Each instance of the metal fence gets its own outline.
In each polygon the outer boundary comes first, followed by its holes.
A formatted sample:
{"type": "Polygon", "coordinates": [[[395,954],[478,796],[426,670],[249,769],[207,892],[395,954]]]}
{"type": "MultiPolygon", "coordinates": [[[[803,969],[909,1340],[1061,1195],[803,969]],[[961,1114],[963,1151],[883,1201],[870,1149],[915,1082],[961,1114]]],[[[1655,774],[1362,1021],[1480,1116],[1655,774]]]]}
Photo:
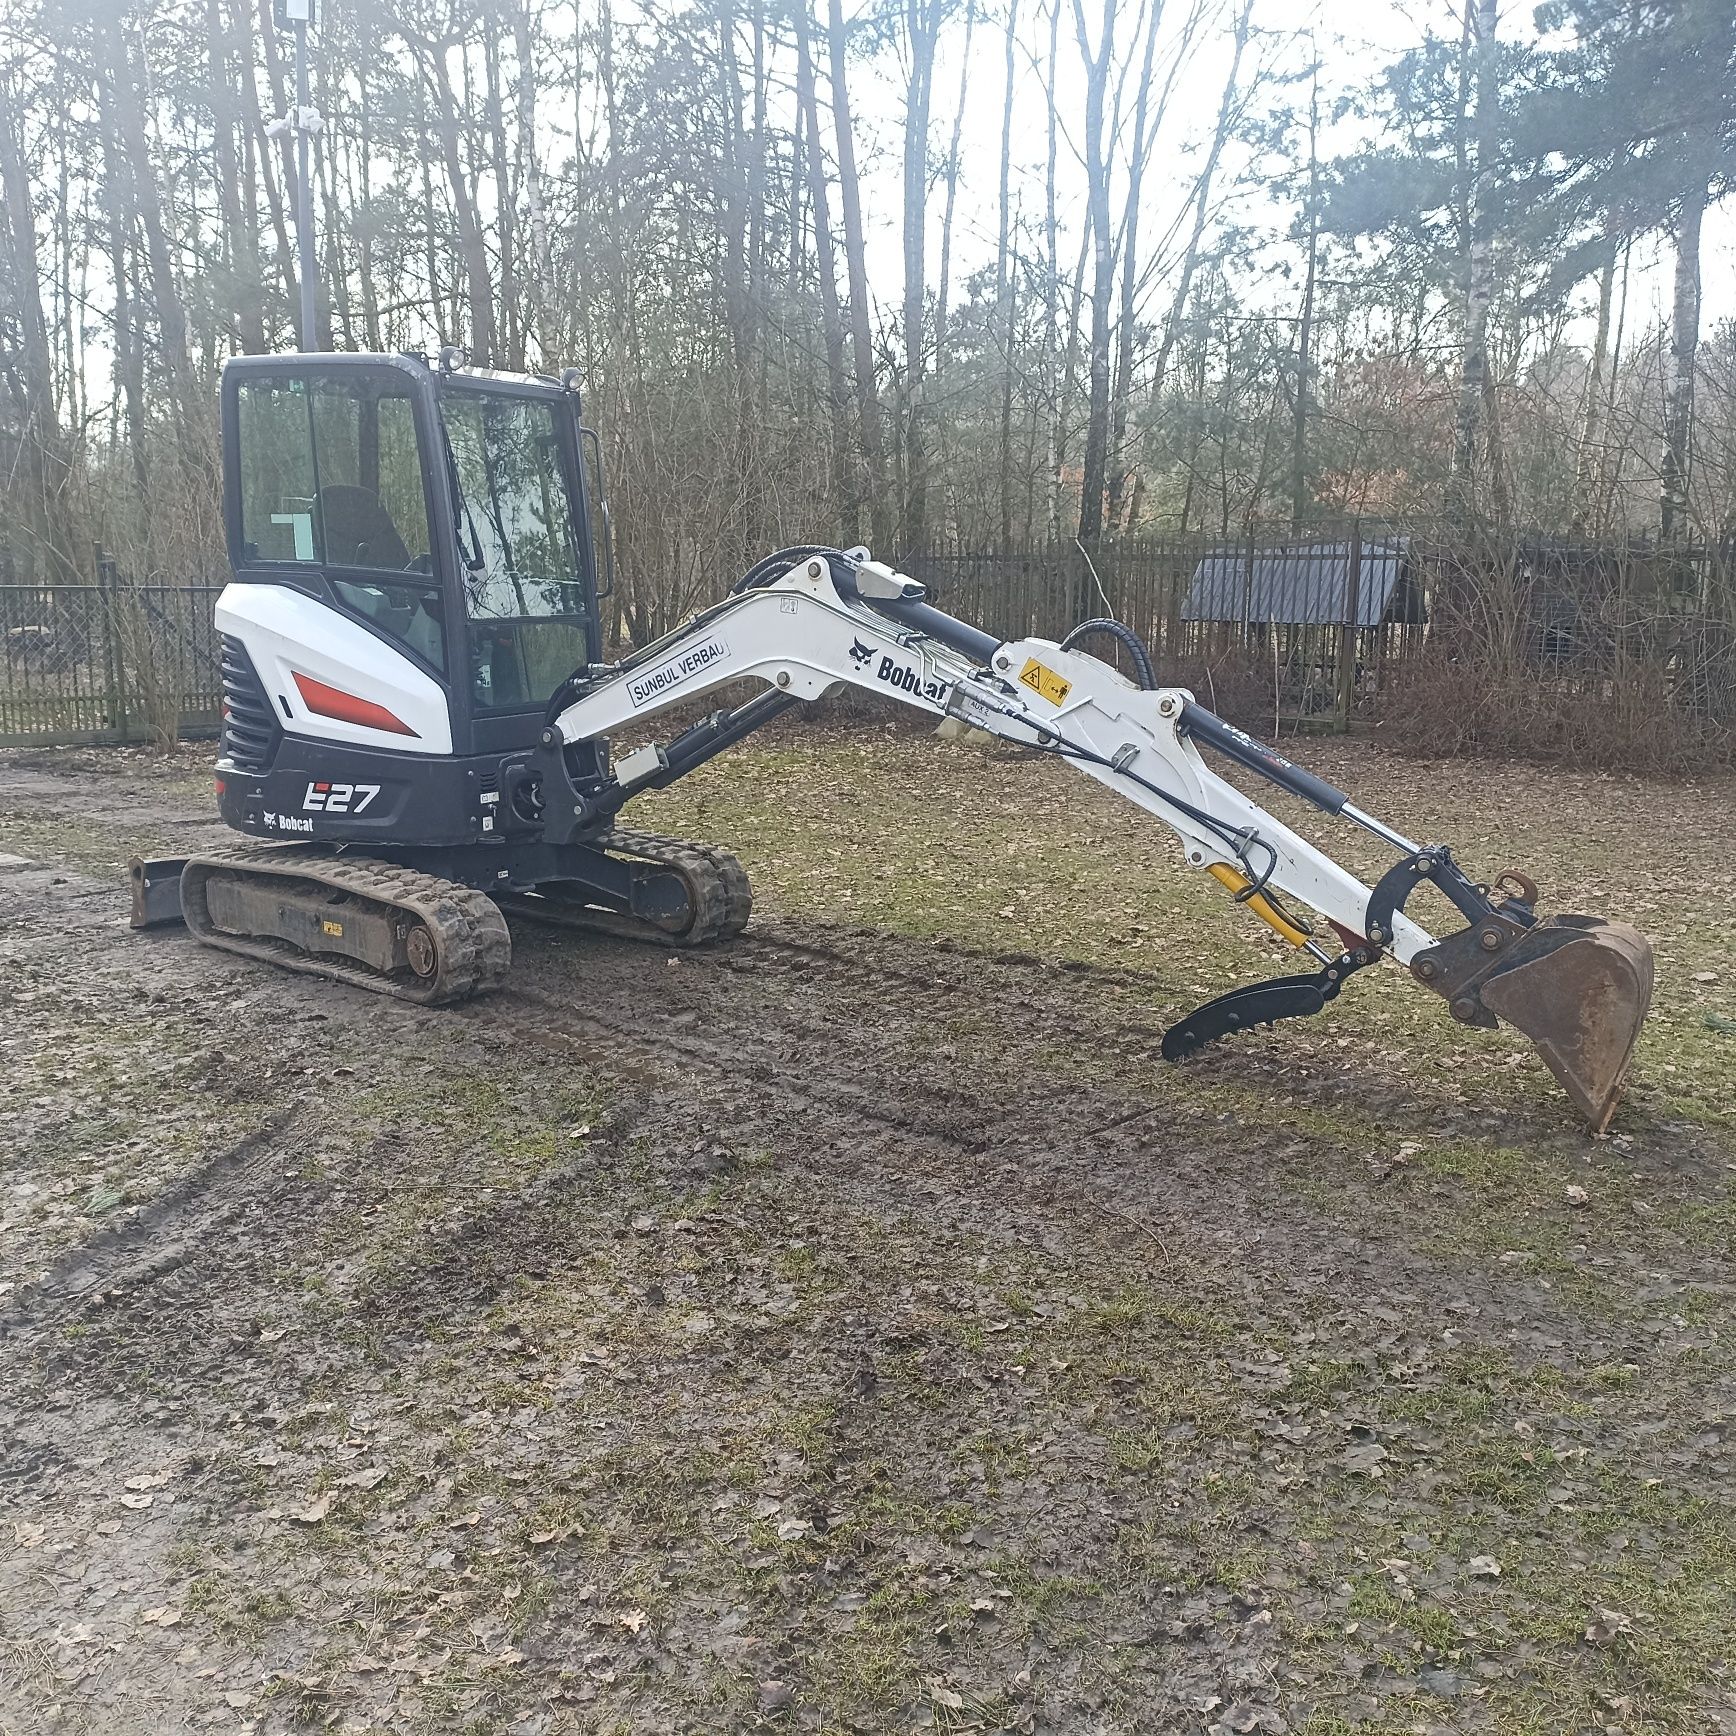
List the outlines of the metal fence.
{"type": "Polygon", "coordinates": [[[1190,686],[1216,710],[1272,735],[1377,722],[1392,739],[1448,751],[1488,750],[1642,767],[1728,755],[1736,728],[1736,546],[1661,545],[1643,538],[1598,542],[1534,531],[1494,532],[1438,523],[1350,521],[1307,529],[1246,527],[1235,534],[1155,537],[1084,550],[1076,543],[985,554],[946,552],[903,562],[949,610],[1006,637],[1029,633],[1058,638],[1086,615],[1110,615],[1132,627],[1150,646],[1159,681],[1190,686]]]}
{"type": "Polygon", "coordinates": [[[1393,668],[1424,645],[1428,618],[1420,568],[1404,540],[1351,528],[1301,536],[1275,531],[1227,539],[1201,535],[1146,539],[1086,549],[1074,542],[1006,553],[932,554],[901,563],[928,586],[941,606],[1006,638],[1030,634],[1059,639],[1081,619],[1110,616],[1132,628],[1147,643],[1159,681],[1199,687],[1225,711],[1243,713],[1279,729],[1347,727],[1353,716],[1371,714],[1393,668]]]}
{"type": "MultiPolygon", "coordinates": [[[[1645,767],[1728,755],[1736,733],[1736,547],[1660,546],[1639,540],[1593,543],[1535,533],[1467,534],[1462,527],[1345,522],[1299,533],[1287,528],[1143,538],[1085,549],[1075,542],[985,551],[939,550],[900,559],[944,608],[1001,636],[1061,637],[1082,618],[1113,616],[1149,645],[1159,681],[1191,686],[1214,709],[1266,734],[1377,723],[1391,739],[1448,752],[1486,750],[1645,767]]],[[[102,559],[90,584],[46,587],[0,581],[0,743],[144,741],[215,729],[220,705],[213,584],[128,584],[102,559]]]]}
{"type": "Polygon", "coordinates": [[[42,585],[0,581],[0,745],[152,742],[215,730],[220,720],[221,690],[213,609],[220,585],[125,584],[104,559],[91,583],[42,585]]]}

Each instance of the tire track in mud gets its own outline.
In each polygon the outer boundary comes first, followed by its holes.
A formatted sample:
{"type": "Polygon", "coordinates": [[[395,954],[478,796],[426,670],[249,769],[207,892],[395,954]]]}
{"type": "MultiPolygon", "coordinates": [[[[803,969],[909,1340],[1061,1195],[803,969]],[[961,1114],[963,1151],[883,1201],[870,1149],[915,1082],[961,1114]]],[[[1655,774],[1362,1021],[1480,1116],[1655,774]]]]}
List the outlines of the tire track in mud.
{"type": "MultiPolygon", "coordinates": [[[[682,966],[714,973],[721,984],[733,975],[748,978],[769,964],[815,990],[831,988],[882,1015],[899,997],[869,991],[869,979],[918,997],[933,1018],[910,1029],[910,1054],[953,1047],[937,1020],[964,1010],[999,1025],[1000,1070],[1052,1080],[1048,1093],[1011,1085],[987,1113],[985,1124],[1015,1108],[1066,1114],[1091,1097],[1111,1116],[1126,1117],[1126,1096],[1069,1072],[1077,1057],[1056,1052],[1056,1041],[1148,1065],[1150,1097],[1135,1114],[1157,1115],[1189,1095],[1183,1076],[1236,1089],[1291,1094],[1327,1112],[1342,1110],[1362,1120],[1375,1111],[1385,1120],[1424,1132],[1435,1130],[1445,1104],[1357,1061],[1299,1049],[1294,1067],[1278,1040],[1226,1041],[1175,1069],[1173,1093],[1163,1086],[1175,1064],[1161,1060],[1160,1046],[1167,1024],[1197,998],[1157,972],[973,948],[948,940],[922,942],[871,928],[794,932],[790,919],[761,920],[726,947],[682,953],[682,966]],[[1094,998],[1092,988],[1149,995],[1159,1018],[1148,1023],[1124,1003],[1094,998]]],[[[519,946],[507,993],[523,993],[527,982],[555,968],[561,953],[519,946]]],[[[1509,1136],[1546,1139],[1560,1133],[1554,1122],[1508,1120],[1509,1136]]],[[[789,1029],[791,1011],[762,995],[755,1010],[789,1029]]],[[[620,951],[599,960],[609,981],[622,969],[620,951]]],[[[858,1041],[887,1051],[884,1033],[857,1032],[858,1041]]],[[[971,1059],[980,1076],[997,1071],[982,1054],[971,1059]]],[[[911,1086],[888,1064],[900,1091],[911,1086]]],[[[662,974],[651,968],[639,980],[652,983],[662,974]]],[[[621,950],[644,944],[614,939],[621,950]]]]}
{"type": "MultiPolygon", "coordinates": [[[[1168,1026],[1204,996],[1162,971],[972,947],[944,936],[924,941],[883,930],[809,925],[781,917],[756,917],[753,926],[726,947],[685,952],[682,963],[723,973],[750,973],[771,964],[803,978],[802,961],[829,976],[845,970],[858,980],[870,976],[920,996],[937,1014],[967,1008],[994,1016],[1028,1063],[1054,1074],[1065,1067],[1052,1050],[1056,1038],[1151,1064],[1156,1074],[1150,1088],[1169,1099],[1161,1082],[1176,1064],[1160,1060],[1159,1045],[1168,1026]],[[1139,996],[1155,1015],[1149,1020],[1127,1002],[1139,996]],[[1110,990],[1108,1005],[1092,989],[1110,990]],[[1063,1015],[1052,1010],[1059,998],[1066,1005],[1063,1015]]],[[[1402,1079],[1370,1056],[1320,1052],[1330,1031],[1285,1027],[1276,1035],[1253,1031],[1217,1043],[1178,1066],[1175,1099],[1187,1098],[1182,1072],[1205,1084],[1294,1097],[1325,1113],[1342,1112],[1355,1123],[1376,1119],[1421,1135],[1438,1133],[1443,1119],[1476,1121],[1489,1106],[1452,1103],[1430,1089],[1427,1081],[1402,1079]]],[[[1501,1138],[1556,1143],[1571,1135],[1558,1117],[1504,1108],[1501,1138]]],[[[531,949],[521,946],[515,957],[515,982],[540,968],[531,949]]],[[[1070,1102],[1080,1087],[1069,1079],[1062,1096],[1070,1102]]],[[[1219,984],[1219,993],[1245,981],[1238,977],[1219,984]]]]}
{"type": "MultiPolygon", "coordinates": [[[[1163,1184],[1153,1187],[1151,1122],[1176,1115],[1171,1101],[1144,1101],[1059,1076],[1038,1029],[992,1060],[927,1055],[893,1031],[876,1027],[836,1041],[849,1013],[829,1005],[824,1017],[753,991],[739,941],[727,952],[681,955],[681,977],[699,962],[709,981],[672,1016],[633,991],[635,980],[656,987],[661,971],[629,976],[625,994],[580,1004],[529,984],[518,971],[497,1001],[463,1009],[460,1016],[516,1030],[537,1046],[590,1057],[609,1054],[612,1074],[690,1093],[702,1076],[712,1110],[790,1132],[800,1149],[856,1176],[873,1166],[887,1182],[919,1181],[975,1206],[989,1184],[1003,1203],[1018,1195],[1036,1212],[1069,1205],[1156,1239],[1156,1231],[1128,1208],[1160,1206],[1164,1219],[1176,1219],[1203,1187],[1242,1194],[1197,1148],[1200,1127],[1176,1125],[1177,1139],[1162,1152],[1163,1184]],[[774,1021],[749,1040],[694,1028],[694,1004],[738,977],[743,996],[774,1021]],[[1112,1185],[1138,1195],[1113,1205],[1090,1183],[1103,1172],[1112,1185]]],[[[842,988],[853,999],[863,998],[862,973],[923,988],[928,1006],[954,999],[994,1008],[992,987],[976,979],[935,984],[896,960],[889,967],[860,949],[777,936],[746,949],[753,955],[810,958],[830,967],[816,985],[799,974],[816,995],[842,988]]],[[[1000,1011],[1010,1031],[1030,1026],[1030,1004],[1001,997],[1000,1011]]]]}
{"type": "MultiPolygon", "coordinates": [[[[1157,1241],[1202,1221],[1252,1220],[1284,1235],[1299,1227],[1302,1208],[1277,1198],[1245,1141],[1214,1126],[1182,1088],[1156,1100],[1070,1074],[1040,1003],[1057,982],[1163,994],[1164,980],[1151,972],[920,942],[872,929],[834,930],[773,918],[727,946],[677,954],[619,938],[556,935],[529,922],[514,925],[528,939],[502,992],[462,1008],[415,1012],[404,1025],[406,1051],[436,1052],[447,1019],[493,1048],[574,1056],[602,1081],[646,1086],[649,1125],[675,1141],[686,1114],[737,1124],[754,1143],[820,1164],[877,1209],[926,1205],[972,1216],[1008,1209],[1036,1225],[1095,1238],[1141,1236],[1157,1241]],[[945,1018],[967,1010],[980,1028],[957,1047],[946,1041],[945,1018]]],[[[16,1308],[29,1343],[78,1312],[93,1292],[144,1286],[187,1265],[175,1301],[198,1314],[197,1298],[237,1279],[331,1208],[321,1197],[298,1202],[236,1261],[216,1245],[216,1232],[241,1216],[270,1217],[271,1127],[191,1175],[130,1223],[66,1260],[16,1308]]],[[[1123,1006],[1097,1006],[1086,991],[1069,1010],[1073,1036],[1118,1052],[1154,1050],[1162,1029],[1126,1020],[1123,1006]]],[[[374,1001],[334,985],[329,1008],[360,1042],[374,1001]]],[[[160,1304],[142,1297],[121,1329],[132,1333],[160,1304]]],[[[1271,1077],[1238,1065],[1230,1078],[1270,1088],[1271,1077]]],[[[233,964],[190,946],[189,954],[226,976],[233,964]]],[[[117,926],[105,951],[120,953],[132,937],[117,926]]]]}
{"type": "Polygon", "coordinates": [[[265,1123],[164,1189],[127,1221],[100,1230],[94,1238],[62,1255],[41,1279],[22,1290],[0,1322],[0,1340],[27,1349],[45,1333],[77,1313],[92,1296],[106,1296],[163,1278],[195,1259],[224,1225],[259,1208],[260,1183],[279,1158],[279,1138],[294,1121],[301,1104],[294,1100],[269,1116],[265,1123]]]}

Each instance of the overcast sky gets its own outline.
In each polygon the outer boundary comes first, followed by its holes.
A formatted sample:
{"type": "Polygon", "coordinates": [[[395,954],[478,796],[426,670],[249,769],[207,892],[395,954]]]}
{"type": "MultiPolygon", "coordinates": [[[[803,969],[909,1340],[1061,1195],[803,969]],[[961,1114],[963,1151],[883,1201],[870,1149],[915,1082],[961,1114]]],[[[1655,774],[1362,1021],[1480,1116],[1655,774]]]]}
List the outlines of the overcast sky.
{"type": "MultiPolygon", "coordinates": [[[[1438,0],[1257,0],[1245,70],[1294,71],[1308,64],[1310,30],[1322,56],[1322,114],[1330,114],[1339,97],[1371,86],[1383,67],[1428,33],[1457,38],[1457,9],[1438,0]]],[[[1174,90],[1147,180],[1141,252],[1177,229],[1198,168],[1200,142],[1211,133],[1229,57],[1231,0],[1191,0],[1213,20],[1200,34],[1174,90]]],[[[954,234],[954,304],[967,274],[993,262],[996,244],[1004,44],[1000,26],[980,21],[971,40],[961,145],[962,183],[954,234]]],[[[877,79],[861,74],[852,92],[858,129],[873,141],[864,185],[875,256],[869,268],[876,295],[889,310],[901,292],[902,187],[897,153],[902,147],[902,88],[890,68],[877,79]]],[[[1048,93],[1045,83],[1048,26],[1045,0],[1022,0],[1013,131],[1013,196],[1029,219],[1039,221],[1043,210],[1048,93]]],[[[1079,141],[1085,91],[1070,7],[1065,0],[1054,102],[1063,126],[1058,165],[1065,271],[1077,257],[1083,176],[1072,147],[1079,141]]],[[[1736,317],[1736,201],[1729,201],[1706,219],[1703,252],[1703,331],[1719,318],[1736,317]]],[[[1630,335],[1667,317],[1672,290],[1668,238],[1636,246],[1631,265],[1627,316],[1630,335]]],[[[964,65],[962,26],[952,26],[945,41],[936,78],[932,148],[937,158],[947,151],[964,65]]],[[[1275,246],[1253,262],[1239,289],[1255,301],[1288,309],[1295,301],[1296,287],[1274,268],[1296,261],[1295,250],[1275,246]]],[[[1233,214],[1253,227],[1282,229],[1290,219],[1287,205],[1258,194],[1243,197],[1233,214]]],[[[1351,150],[1366,133],[1366,123],[1348,117],[1330,128],[1322,142],[1322,155],[1351,150]]],[[[1158,56],[1178,50],[1190,0],[1168,0],[1158,56]]],[[[1534,38],[1531,4],[1505,5],[1500,29],[1505,37],[1534,38]]],[[[929,211],[931,277],[938,265],[942,194],[938,188],[929,211]]],[[[1123,0],[1122,33],[1131,33],[1137,0],[1123,0]]],[[[1086,0],[1093,33],[1099,26],[1102,0],[1086,0]]],[[[1237,165],[1225,159],[1224,191],[1237,165]]],[[[1164,305],[1160,285],[1148,314],[1164,305]]],[[[1579,298],[1589,308],[1593,292],[1588,285],[1579,298]]]]}

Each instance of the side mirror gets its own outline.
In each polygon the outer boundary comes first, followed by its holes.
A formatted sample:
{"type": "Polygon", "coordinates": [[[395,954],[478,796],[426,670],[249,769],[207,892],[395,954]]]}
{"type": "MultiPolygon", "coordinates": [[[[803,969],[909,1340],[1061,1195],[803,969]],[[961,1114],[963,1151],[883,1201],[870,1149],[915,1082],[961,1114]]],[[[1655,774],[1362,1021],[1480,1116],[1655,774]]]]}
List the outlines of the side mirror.
{"type": "Polygon", "coordinates": [[[611,596],[614,590],[612,520],[608,498],[603,455],[599,436],[594,429],[581,425],[579,431],[581,441],[589,443],[597,484],[596,501],[601,533],[603,568],[596,594],[599,601],[611,596]]]}

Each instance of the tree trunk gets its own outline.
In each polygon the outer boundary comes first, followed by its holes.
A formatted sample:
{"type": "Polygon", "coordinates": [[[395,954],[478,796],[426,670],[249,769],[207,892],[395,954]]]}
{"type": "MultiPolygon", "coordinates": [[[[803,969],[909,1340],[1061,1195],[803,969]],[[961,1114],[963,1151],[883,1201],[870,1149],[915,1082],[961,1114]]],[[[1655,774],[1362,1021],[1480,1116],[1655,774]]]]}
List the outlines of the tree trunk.
{"type": "Polygon", "coordinates": [[[944,175],[946,187],[937,293],[934,376],[937,382],[944,369],[948,317],[953,227],[959,180],[959,164],[963,115],[967,100],[971,42],[976,15],[975,4],[969,4],[967,12],[957,103],[944,175]]]}
{"type": "MultiPolygon", "coordinates": [[[[1475,111],[1471,123],[1474,161],[1467,200],[1468,232],[1464,266],[1465,295],[1459,399],[1455,438],[1452,502],[1455,516],[1470,518],[1480,509],[1480,481],[1499,469],[1500,455],[1491,446],[1484,408],[1489,379],[1488,318],[1493,289],[1493,184],[1499,137],[1497,45],[1498,0],[1471,0],[1466,12],[1465,51],[1471,56],[1469,76],[1475,87],[1475,111]]],[[[1461,91],[1467,74],[1461,72],[1461,91]]]]}
{"type": "MultiPolygon", "coordinates": [[[[1045,451],[1046,531],[1051,543],[1059,539],[1063,408],[1058,363],[1060,278],[1056,178],[1059,116],[1057,106],[1052,100],[1045,105],[1047,117],[1047,144],[1045,174],[1045,239],[1046,265],[1043,354],[1045,394],[1049,409],[1045,451]]],[[[1060,14],[1063,0],[1052,0],[1045,89],[1052,92],[1056,87],[1060,14]]]]}
{"type": "Polygon", "coordinates": [[[1666,390],[1664,444],[1661,466],[1660,527],[1664,539],[1683,535],[1689,528],[1688,491],[1690,476],[1701,297],[1700,257],[1702,222],[1708,196],[1708,182],[1697,176],[1683,194],[1676,225],[1676,252],[1671,323],[1670,366],[1666,390]]]}
{"type": "Polygon", "coordinates": [[[206,10],[217,187],[224,225],[227,257],[235,307],[235,334],[244,352],[257,355],[265,352],[264,286],[260,275],[257,232],[250,225],[242,198],[238,146],[241,130],[232,72],[232,37],[220,0],[207,0],[206,10]]]}
{"type": "MultiPolygon", "coordinates": [[[[266,136],[249,59],[242,60],[248,71],[243,80],[245,99],[251,103],[251,121],[258,130],[259,158],[273,219],[292,322],[299,322],[299,264],[288,226],[297,179],[296,146],[293,131],[286,131],[277,138],[277,168],[271,164],[271,145],[266,136]]],[[[256,0],[255,13],[261,56],[264,64],[273,118],[286,114],[290,102],[287,75],[274,24],[272,0],[256,0]]]]}
{"type": "Polygon", "coordinates": [[[757,454],[761,426],[754,413],[754,359],[757,348],[758,309],[756,304],[754,242],[757,233],[750,204],[752,170],[744,165],[740,76],[735,44],[735,17],[732,4],[725,0],[719,12],[719,92],[724,112],[723,157],[718,177],[723,265],[723,303],[730,339],[734,402],[733,461],[738,479],[740,555],[752,557],[748,545],[758,543],[760,472],[757,454]]]}
{"type": "Polygon", "coordinates": [[[834,510],[839,511],[843,537],[853,544],[860,536],[861,504],[855,470],[848,453],[847,408],[843,323],[837,290],[835,248],[830,226],[829,196],[817,105],[807,0],[798,0],[794,10],[797,57],[798,102],[808,137],[807,159],[827,370],[829,422],[832,442],[830,488],[834,510]]]}
{"type": "Polygon", "coordinates": [[[493,306],[494,292],[487,259],[485,239],[469,173],[460,148],[460,112],[447,70],[444,44],[416,38],[415,45],[421,54],[424,83],[434,103],[433,126],[452,199],[464,272],[469,318],[469,346],[472,362],[481,367],[493,366],[496,352],[493,306]]]}
{"type": "Polygon", "coordinates": [[[484,25],[485,110],[491,174],[496,187],[494,226],[500,264],[496,321],[502,365],[512,371],[524,371],[525,355],[523,311],[520,302],[515,192],[509,169],[505,100],[497,33],[484,25]]]}
{"type": "Polygon", "coordinates": [[[131,193],[115,128],[110,120],[114,106],[111,69],[99,54],[96,70],[97,107],[108,237],[109,267],[114,286],[115,368],[133,478],[142,512],[142,576],[154,575],[154,528],[158,521],[154,505],[144,402],[143,339],[135,320],[128,246],[131,223],[131,193]]]}
{"type": "Polygon", "coordinates": [[[1238,90],[1239,71],[1249,34],[1254,0],[1245,0],[1234,29],[1232,61],[1223,88],[1213,134],[1194,192],[1192,222],[1168,316],[1153,367],[1150,400],[1154,408],[1160,400],[1168,364],[1175,345],[1197,267],[1203,235],[1210,215],[1210,197],[1216,170],[1234,116],[1238,90]]]}
{"type": "Polygon", "coordinates": [[[922,549],[926,538],[927,462],[923,385],[925,336],[928,140],[936,39],[940,20],[940,0],[904,0],[909,59],[903,138],[904,376],[904,490],[901,535],[907,548],[922,549]]]}
{"type": "Polygon", "coordinates": [[[357,230],[357,270],[361,293],[365,348],[378,354],[385,349],[380,307],[380,285],[375,281],[374,258],[375,230],[371,183],[373,156],[373,82],[367,69],[373,65],[378,38],[374,24],[365,24],[357,72],[359,94],[358,115],[360,174],[356,174],[353,160],[348,178],[350,207],[360,215],[357,230]]]}
{"type": "Polygon", "coordinates": [[[853,356],[860,423],[870,491],[869,517],[876,549],[889,551],[891,532],[884,442],[874,362],[862,216],[845,67],[845,34],[840,0],[829,0],[829,50],[841,204],[849,285],[853,356]]]}
{"type": "Polygon", "coordinates": [[[1015,81],[1015,49],[1018,0],[1009,0],[1004,46],[1004,94],[1000,149],[999,214],[996,277],[997,329],[1000,335],[1001,401],[998,475],[1000,546],[1005,552],[1012,543],[1012,482],[1013,347],[1014,343],[1012,276],[1009,268],[1011,135],[1015,81]]]}
{"type": "Polygon", "coordinates": [[[1162,118],[1162,104],[1148,131],[1152,66],[1163,9],[1162,0],[1155,0],[1151,6],[1135,106],[1134,131],[1122,228],[1121,291],[1117,330],[1117,360],[1113,383],[1108,455],[1108,525],[1112,532],[1119,528],[1127,501],[1130,460],[1127,426],[1134,351],[1139,223],[1143,177],[1153,139],[1162,118]]]}
{"type": "Polygon", "coordinates": [[[143,108],[135,78],[131,52],[119,19],[110,15],[99,24],[111,75],[113,118],[125,164],[131,200],[143,228],[157,318],[159,349],[175,413],[182,453],[192,470],[209,473],[212,455],[204,438],[203,405],[194,382],[186,316],[174,271],[157,176],[147,138],[143,108]]]}
{"type": "Polygon", "coordinates": [[[1293,533],[1301,530],[1307,507],[1307,428],[1311,388],[1312,336],[1318,262],[1319,220],[1319,161],[1318,157],[1319,93],[1319,63],[1316,57],[1311,78],[1309,118],[1309,167],[1307,201],[1307,251],[1304,286],[1298,329],[1291,444],[1291,513],[1293,533]]]}
{"type": "Polygon", "coordinates": [[[1077,39],[1087,72],[1085,131],[1088,215],[1094,259],[1089,368],[1089,403],[1082,472],[1078,535],[1086,543],[1099,537],[1103,519],[1110,381],[1109,342],[1109,311],[1113,288],[1113,254],[1109,208],[1110,165],[1106,154],[1105,106],[1118,0],[1106,0],[1098,49],[1091,48],[1082,0],[1073,0],[1077,39]]]}
{"type": "Polygon", "coordinates": [[[1599,277],[1599,293],[1594,341],[1587,379],[1580,442],[1576,466],[1574,528],[1601,534],[1601,504],[1604,463],[1602,448],[1606,400],[1606,375],[1608,367],[1617,248],[1613,235],[1609,242],[1609,250],[1599,277]]]}
{"type": "Polygon", "coordinates": [[[55,406],[53,349],[40,295],[41,269],[29,175],[25,162],[22,120],[8,80],[0,76],[0,210],[5,222],[0,231],[14,294],[13,316],[20,341],[16,379],[22,408],[18,457],[24,475],[25,537],[18,538],[31,576],[43,583],[63,582],[76,577],[76,539],[69,521],[71,469],[55,406]]]}
{"type": "Polygon", "coordinates": [[[547,370],[556,364],[558,345],[552,316],[555,291],[551,235],[543,197],[537,133],[534,36],[527,0],[517,0],[514,12],[515,51],[517,64],[517,115],[520,150],[523,154],[523,181],[531,243],[528,303],[528,320],[536,366],[547,370]]]}
{"type": "Polygon", "coordinates": [[[350,289],[350,227],[355,208],[339,196],[338,159],[351,135],[348,128],[331,128],[341,96],[338,81],[333,79],[329,56],[330,38],[322,33],[315,41],[316,104],[328,118],[328,128],[311,166],[323,209],[317,237],[324,253],[322,294],[319,298],[318,321],[321,328],[320,348],[328,351],[338,348],[337,331],[342,331],[344,349],[359,348],[350,289]]]}

